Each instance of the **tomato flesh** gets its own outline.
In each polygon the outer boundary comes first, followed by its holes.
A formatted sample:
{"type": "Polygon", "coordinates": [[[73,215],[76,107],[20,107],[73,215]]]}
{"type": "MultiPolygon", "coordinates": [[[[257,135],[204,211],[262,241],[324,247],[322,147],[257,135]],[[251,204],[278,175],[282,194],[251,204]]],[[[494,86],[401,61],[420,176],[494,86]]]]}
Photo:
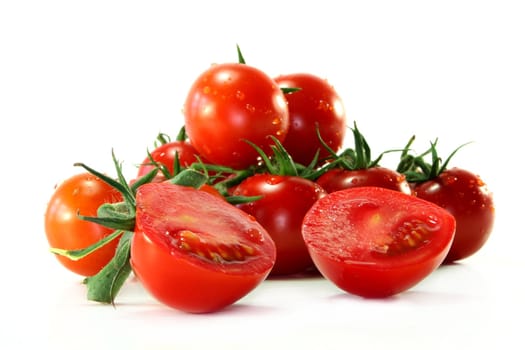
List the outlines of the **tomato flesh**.
{"type": "Polygon", "coordinates": [[[376,187],[359,187],[333,192],[319,200],[306,215],[303,224],[302,233],[313,260],[320,272],[344,291],[364,297],[373,298],[392,296],[411,288],[427,276],[441,264],[450,248],[455,230],[455,218],[443,208],[431,203],[397,191],[376,187]]]}
{"type": "Polygon", "coordinates": [[[267,277],[275,262],[276,254],[274,243],[263,227],[253,218],[241,210],[214,195],[188,187],[175,185],[168,183],[151,183],[141,186],[137,191],[136,199],[137,203],[136,227],[131,246],[131,263],[135,273],[149,292],[162,303],[180,310],[193,313],[204,313],[219,310],[235,302],[252,290],[267,277]]]}

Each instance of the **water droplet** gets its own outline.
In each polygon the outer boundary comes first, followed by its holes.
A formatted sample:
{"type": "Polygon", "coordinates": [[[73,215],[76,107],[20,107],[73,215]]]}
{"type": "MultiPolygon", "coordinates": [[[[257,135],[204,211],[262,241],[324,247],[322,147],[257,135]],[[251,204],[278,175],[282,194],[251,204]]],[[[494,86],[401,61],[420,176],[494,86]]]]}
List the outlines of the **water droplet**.
{"type": "Polygon", "coordinates": [[[272,176],[268,178],[267,178],[265,182],[270,185],[275,185],[283,181],[283,178],[279,176],[272,176]]]}
{"type": "Polygon", "coordinates": [[[458,178],[455,176],[445,176],[443,180],[447,185],[451,185],[458,181],[458,178]]]}
{"type": "Polygon", "coordinates": [[[203,93],[206,94],[210,93],[211,89],[209,86],[205,86],[203,89],[203,93]]]}
{"type": "Polygon", "coordinates": [[[242,91],[238,90],[237,90],[235,95],[237,99],[242,100],[240,101],[244,100],[245,96],[245,95],[242,91]]]}
{"type": "Polygon", "coordinates": [[[333,108],[330,103],[325,101],[326,100],[319,100],[318,104],[317,109],[325,111],[331,111],[333,108]]]}
{"type": "Polygon", "coordinates": [[[263,236],[261,232],[258,229],[254,228],[249,228],[245,233],[249,240],[253,242],[260,243],[264,242],[263,241],[263,236]]]}

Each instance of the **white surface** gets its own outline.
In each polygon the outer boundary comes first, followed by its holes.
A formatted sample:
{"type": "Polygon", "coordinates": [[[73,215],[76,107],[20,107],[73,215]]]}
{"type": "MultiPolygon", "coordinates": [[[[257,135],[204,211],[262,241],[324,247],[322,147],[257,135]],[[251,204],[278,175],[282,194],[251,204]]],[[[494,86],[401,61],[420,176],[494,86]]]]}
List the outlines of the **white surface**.
{"type": "Polygon", "coordinates": [[[520,1],[455,1],[266,1],[255,4],[239,1],[170,2],[104,1],[5,1],[0,3],[0,116],[4,124],[0,129],[2,198],[1,307],[0,349],[24,348],[30,343],[42,348],[69,348],[188,349],[295,348],[410,349],[523,348],[524,275],[522,127],[517,124],[525,115],[525,11],[520,1]],[[81,279],[63,270],[47,250],[43,226],[43,210],[55,184],[78,171],[72,164],[80,161],[112,174],[111,148],[130,172],[160,131],[175,136],[182,123],[181,106],[193,78],[212,63],[236,60],[236,43],[240,45],[247,61],[273,75],[303,70],[326,77],[342,95],[350,123],[355,119],[375,152],[400,147],[415,133],[421,149],[437,136],[443,156],[465,141],[475,142],[460,151],[451,163],[479,173],[495,194],[497,217],[492,237],[482,251],[459,264],[440,269],[414,289],[389,300],[367,301],[342,293],[324,279],[266,280],[259,288],[231,308],[212,315],[189,315],[168,309],[151,299],[137,282],[130,281],[119,296],[116,308],[87,303],[81,279]]]}

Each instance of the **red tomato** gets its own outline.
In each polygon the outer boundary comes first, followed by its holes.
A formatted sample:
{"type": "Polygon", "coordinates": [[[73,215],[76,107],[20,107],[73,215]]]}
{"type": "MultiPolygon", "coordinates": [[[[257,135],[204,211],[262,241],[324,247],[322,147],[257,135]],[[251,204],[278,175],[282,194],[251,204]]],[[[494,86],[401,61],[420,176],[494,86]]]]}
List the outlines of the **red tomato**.
{"type": "Polygon", "coordinates": [[[495,210],[492,195],[483,181],[476,175],[461,168],[450,168],[442,172],[436,177],[414,186],[414,192],[416,196],[434,203],[446,209],[455,217],[457,224],[455,237],[450,250],[445,260],[448,263],[466,258],[479,251],[489,238],[495,218],[495,210]]]}
{"type": "Polygon", "coordinates": [[[376,166],[374,167],[363,169],[350,170],[339,168],[331,169],[319,177],[316,182],[324,188],[329,193],[336,191],[353,187],[357,187],[372,186],[381,187],[402,192],[407,194],[411,194],[411,189],[409,184],[406,180],[405,176],[395,171],[388,168],[376,166]]]}
{"type": "MultiPolygon", "coordinates": [[[[122,195],[115,189],[92,174],[82,173],[73,176],[61,183],[56,189],[48,203],[45,214],[45,229],[47,240],[52,248],[71,250],[85,248],[97,242],[114,231],[98,224],[79,219],[76,214],[87,216],[97,216],[98,207],[105,203],[114,203],[122,201],[122,195]]],[[[118,240],[116,239],[80,260],[74,261],[64,256],[56,255],[58,261],[70,271],[83,276],[92,276],[99,272],[114,256],[118,240]]]]}
{"type": "MultiPolygon", "coordinates": [[[[189,142],[183,141],[173,141],[161,145],[150,152],[151,160],[150,157],[146,157],[139,167],[138,172],[138,177],[144,176],[149,172],[156,168],[152,163],[152,160],[165,167],[165,168],[172,176],[174,173],[174,166],[177,154],[179,161],[180,167],[188,167],[193,163],[197,161],[198,152],[189,142]]],[[[163,179],[166,177],[160,172],[157,176],[163,179]]]]}
{"type": "Polygon", "coordinates": [[[255,149],[244,140],[249,140],[268,154],[273,143],[270,136],[276,137],[279,141],[283,141],[288,131],[289,125],[289,116],[284,95],[274,80],[260,70],[245,64],[235,63],[213,65],[198,77],[191,87],[185,102],[184,111],[186,132],[195,148],[207,159],[213,163],[240,169],[256,164],[259,156],[255,149]]]}
{"type": "Polygon", "coordinates": [[[313,182],[297,176],[284,176],[265,174],[258,174],[248,178],[239,184],[234,191],[234,195],[245,196],[263,196],[263,198],[247,203],[240,204],[237,206],[254,217],[268,232],[275,243],[277,251],[277,257],[275,265],[271,271],[271,275],[286,275],[304,272],[308,269],[315,267],[308,252],[301,234],[301,225],[305,214],[315,202],[326,194],[322,188],[313,182]]]}
{"type": "Polygon", "coordinates": [[[442,263],[451,245],[454,236],[455,226],[454,217],[446,210],[430,202],[400,192],[378,187],[359,187],[334,192],[319,200],[305,216],[302,233],[312,258],[320,272],[337,286],[346,292],[369,298],[388,297],[404,291],[414,286],[426,277],[442,263]]]}
{"type": "Polygon", "coordinates": [[[266,278],[274,264],[276,254],[275,245],[266,231],[256,220],[241,210],[214,195],[189,187],[165,183],[149,183],[138,188],[136,196],[136,228],[131,244],[131,264],[135,273],[146,289],[159,301],[171,307],[191,313],[204,313],[219,310],[235,302],[251,291],[266,278]]]}
{"type": "Polygon", "coordinates": [[[300,88],[300,90],[285,95],[288,104],[290,127],[283,145],[288,152],[296,162],[307,165],[312,161],[317,151],[320,150],[320,159],[327,157],[329,153],[322,145],[319,140],[316,129],[318,125],[320,134],[324,142],[336,153],[341,147],[344,140],[346,129],[346,116],[342,100],[333,87],[327,80],[311,74],[301,73],[282,75],[275,79],[281,88],[300,88]]]}

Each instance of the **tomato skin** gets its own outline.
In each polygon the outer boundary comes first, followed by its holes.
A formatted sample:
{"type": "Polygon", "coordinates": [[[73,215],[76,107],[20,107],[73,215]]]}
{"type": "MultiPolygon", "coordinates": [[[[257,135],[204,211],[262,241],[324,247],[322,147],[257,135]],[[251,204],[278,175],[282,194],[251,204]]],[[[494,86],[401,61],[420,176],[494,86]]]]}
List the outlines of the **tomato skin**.
{"type": "Polygon", "coordinates": [[[162,303],[176,309],[191,313],[205,313],[217,311],[232,304],[250,292],[267,277],[275,261],[275,245],[263,227],[243,211],[212,194],[188,187],[164,183],[147,183],[138,189],[136,197],[137,204],[136,228],[131,244],[131,264],[135,274],[149,292],[162,303]],[[229,256],[230,260],[223,260],[217,256],[215,261],[210,252],[218,252],[221,247],[229,256]],[[241,258],[236,258],[236,254],[240,254],[241,258]]]}
{"type": "Polygon", "coordinates": [[[244,140],[250,141],[267,153],[271,151],[270,147],[273,143],[270,136],[275,136],[281,143],[286,136],[289,128],[289,115],[284,95],[274,80],[257,68],[239,63],[214,64],[198,77],[189,90],[184,107],[185,126],[188,137],[200,154],[213,163],[240,169],[256,164],[259,156],[255,149],[244,140]]]}
{"type": "MultiPolygon", "coordinates": [[[[196,157],[199,155],[197,151],[189,142],[183,141],[172,141],[159,146],[149,153],[154,162],[156,162],[166,167],[170,174],[174,174],[175,157],[178,156],[180,166],[184,167],[188,167],[199,159],[196,157]]],[[[155,169],[155,166],[151,164],[151,159],[147,156],[140,165],[138,171],[137,176],[140,177],[155,169]]],[[[158,178],[159,176],[159,181],[166,178],[159,171],[158,178]]]]}
{"type": "Polygon", "coordinates": [[[260,199],[252,202],[236,205],[254,217],[268,232],[275,243],[277,251],[277,258],[270,275],[287,275],[304,272],[314,267],[312,260],[305,245],[301,232],[302,221],[306,213],[316,201],[323,197],[326,193],[321,187],[309,180],[296,176],[283,176],[267,174],[256,174],[240,183],[234,191],[234,195],[245,196],[264,196],[260,199]]]}
{"type": "MultiPolygon", "coordinates": [[[[119,192],[92,174],[86,173],[81,173],[72,176],[57,186],[48,203],[45,214],[45,232],[50,247],[69,250],[85,248],[95,243],[113,232],[113,230],[94,223],[79,219],[76,214],[87,216],[96,216],[99,206],[105,203],[114,203],[123,201],[119,192]]],[[[60,255],[56,255],[59,262],[67,269],[81,276],[92,276],[99,272],[113,257],[118,243],[118,238],[108,244],[80,260],[75,261],[60,255]]]]}
{"type": "Polygon", "coordinates": [[[409,194],[413,193],[404,175],[388,168],[378,166],[364,169],[350,170],[338,168],[329,170],[318,178],[316,182],[324,188],[329,193],[336,191],[353,187],[374,186],[381,187],[409,194]]]}
{"type": "Polygon", "coordinates": [[[306,165],[310,163],[319,149],[319,159],[326,158],[329,154],[319,141],[316,130],[317,124],[323,141],[336,153],[342,146],[346,132],[346,114],[342,100],[333,87],[327,80],[308,73],[293,73],[275,77],[276,81],[280,87],[289,88],[300,88],[301,90],[285,95],[287,101],[290,118],[290,127],[283,144],[285,148],[295,161],[306,165]]]}
{"type": "Polygon", "coordinates": [[[329,280],[346,292],[367,298],[384,298],[403,292],[414,286],[440,266],[450,248],[455,233],[455,219],[450,213],[435,204],[401,192],[378,187],[359,187],[333,192],[319,200],[305,216],[302,233],[313,260],[320,272],[329,280]]]}
{"type": "Polygon", "coordinates": [[[445,264],[464,259],[474,254],[482,248],[491,234],[495,218],[495,212],[492,194],[480,177],[464,169],[456,168],[445,169],[438,177],[414,185],[414,194],[418,197],[436,204],[444,208],[454,216],[457,223],[456,234],[450,250],[446,258],[445,264]]]}

